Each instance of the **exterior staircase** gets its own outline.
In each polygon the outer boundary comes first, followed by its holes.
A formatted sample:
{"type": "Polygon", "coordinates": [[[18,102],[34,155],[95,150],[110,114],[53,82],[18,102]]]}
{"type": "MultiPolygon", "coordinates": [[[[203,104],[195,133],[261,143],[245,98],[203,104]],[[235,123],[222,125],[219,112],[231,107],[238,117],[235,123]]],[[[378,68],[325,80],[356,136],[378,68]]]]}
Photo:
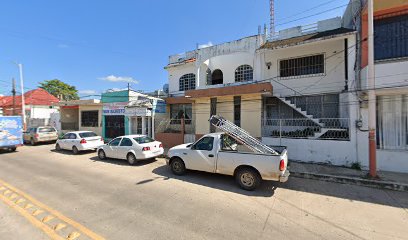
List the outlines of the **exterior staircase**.
{"type": "Polygon", "coordinates": [[[320,120],[316,118],[314,118],[314,116],[309,114],[305,111],[298,107],[289,100],[286,100],[288,99],[282,97],[278,97],[281,101],[295,110],[306,118],[307,118],[317,124],[318,126],[323,127],[324,127],[324,124],[320,122],[320,120]]]}
{"type": "Polygon", "coordinates": [[[341,128],[331,127],[327,124],[321,119],[315,117],[307,112],[307,111],[303,110],[291,101],[289,99],[282,97],[278,97],[281,101],[296,111],[303,116],[308,120],[311,121],[316,124],[316,128],[311,129],[315,129],[312,136],[308,137],[311,139],[318,139],[328,132],[333,132],[344,133],[348,131],[347,129],[341,128]]]}

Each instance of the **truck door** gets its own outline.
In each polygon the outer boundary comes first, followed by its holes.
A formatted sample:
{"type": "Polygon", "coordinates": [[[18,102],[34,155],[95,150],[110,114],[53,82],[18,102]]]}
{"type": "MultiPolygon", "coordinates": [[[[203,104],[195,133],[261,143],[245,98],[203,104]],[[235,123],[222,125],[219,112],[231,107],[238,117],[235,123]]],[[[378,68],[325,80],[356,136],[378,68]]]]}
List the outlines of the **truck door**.
{"type": "Polygon", "coordinates": [[[208,172],[215,172],[216,154],[217,149],[215,145],[215,141],[214,137],[207,136],[209,137],[204,137],[197,142],[192,146],[191,151],[185,152],[183,158],[187,158],[186,164],[188,169],[203,171],[208,172]]]}

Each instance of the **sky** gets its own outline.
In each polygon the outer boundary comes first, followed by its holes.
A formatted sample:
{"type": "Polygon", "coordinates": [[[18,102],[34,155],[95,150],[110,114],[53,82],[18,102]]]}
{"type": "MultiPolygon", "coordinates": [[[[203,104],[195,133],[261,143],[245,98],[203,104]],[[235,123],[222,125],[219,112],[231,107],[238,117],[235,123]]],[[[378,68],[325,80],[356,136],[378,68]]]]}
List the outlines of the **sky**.
{"type": "MultiPolygon", "coordinates": [[[[38,87],[38,83],[45,80],[58,79],[75,86],[79,90],[80,96],[97,95],[108,89],[117,88],[126,88],[129,81],[132,89],[149,92],[161,88],[167,81],[167,74],[164,68],[167,64],[169,55],[176,54],[195,49],[197,44],[204,45],[218,44],[257,34],[258,26],[269,23],[269,0],[210,0],[204,1],[182,0],[73,0],[66,1],[44,0],[1,0],[0,5],[1,12],[0,17],[0,94],[10,95],[12,77],[19,83],[19,73],[15,62],[23,64],[24,81],[25,91],[38,87]]],[[[317,22],[321,20],[342,15],[349,0],[275,0],[276,30],[317,22]]]]}

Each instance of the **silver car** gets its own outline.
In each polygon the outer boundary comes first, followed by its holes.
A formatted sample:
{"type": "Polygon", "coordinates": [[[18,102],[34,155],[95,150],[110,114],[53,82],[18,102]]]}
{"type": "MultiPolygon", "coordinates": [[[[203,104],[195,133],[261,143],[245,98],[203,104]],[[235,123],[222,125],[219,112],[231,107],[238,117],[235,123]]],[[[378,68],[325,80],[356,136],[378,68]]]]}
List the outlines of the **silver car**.
{"type": "Polygon", "coordinates": [[[29,143],[32,145],[34,145],[41,142],[55,142],[58,138],[58,134],[57,130],[53,127],[47,126],[40,126],[42,127],[29,128],[28,131],[24,132],[23,137],[23,139],[25,143],[29,143]]]}

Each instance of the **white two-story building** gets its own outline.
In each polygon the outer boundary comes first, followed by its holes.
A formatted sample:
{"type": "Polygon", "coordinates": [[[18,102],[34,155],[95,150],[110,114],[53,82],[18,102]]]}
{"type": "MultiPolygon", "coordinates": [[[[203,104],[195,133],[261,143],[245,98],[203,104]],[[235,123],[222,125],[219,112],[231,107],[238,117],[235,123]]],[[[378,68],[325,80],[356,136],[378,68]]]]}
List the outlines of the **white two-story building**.
{"type": "MultiPolygon", "coordinates": [[[[164,68],[168,71],[169,81],[169,96],[166,100],[168,116],[168,121],[159,125],[157,137],[169,147],[185,142],[190,142],[207,133],[215,131],[208,121],[211,115],[218,114],[242,127],[255,137],[270,145],[287,145],[291,160],[325,163],[350,166],[356,162],[363,168],[368,168],[367,104],[364,74],[364,26],[364,1],[351,0],[343,16],[325,20],[310,25],[281,30],[270,37],[261,34],[205,48],[198,49],[169,57],[169,64],[164,68]]],[[[394,85],[399,89],[390,91],[386,89],[379,90],[378,118],[379,124],[378,143],[379,170],[408,171],[408,165],[406,147],[407,138],[406,129],[406,92],[400,85],[394,85]],[[395,155],[401,160],[393,161],[389,160],[395,155]],[[386,100],[392,98],[391,102],[386,100]]],[[[393,28],[399,34],[392,34],[383,29],[385,25],[400,26],[406,19],[406,15],[399,13],[398,17],[376,20],[376,31],[384,35],[376,38],[377,73],[385,85],[400,84],[405,81],[407,71],[406,60],[406,33],[398,27],[393,28]],[[394,38],[403,39],[396,46],[394,38]],[[392,44],[383,49],[380,44],[392,44]]],[[[383,1],[376,1],[377,6],[382,5],[383,1]]]]}

